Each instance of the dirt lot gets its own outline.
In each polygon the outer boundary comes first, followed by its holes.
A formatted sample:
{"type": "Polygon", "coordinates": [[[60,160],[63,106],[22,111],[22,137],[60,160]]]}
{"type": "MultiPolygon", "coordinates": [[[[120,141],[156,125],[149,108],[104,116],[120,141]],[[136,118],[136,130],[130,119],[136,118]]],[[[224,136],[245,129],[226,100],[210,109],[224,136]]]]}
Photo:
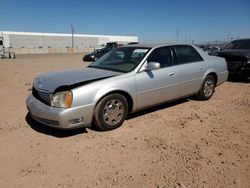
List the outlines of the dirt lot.
{"type": "Polygon", "coordinates": [[[88,64],[81,61],[82,54],[63,54],[59,55],[34,55],[18,56],[16,60],[0,59],[0,97],[1,101],[0,116],[0,187],[6,188],[11,187],[125,187],[246,187],[250,187],[250,83],[228,82],[217,88],[215,94],[211,100],[204,102],[193,99],[186,99],[141,112],[129,117],[122,127],[116,130],[108,132],[100,132],[89,129],[83,129],[72,131],[60,131],[45,127],[31,120],[27,115],[25,103],[26,97],[30,94],[31,84],[34,77],[40,73],[68,68],[82,67],[88,64]]]}

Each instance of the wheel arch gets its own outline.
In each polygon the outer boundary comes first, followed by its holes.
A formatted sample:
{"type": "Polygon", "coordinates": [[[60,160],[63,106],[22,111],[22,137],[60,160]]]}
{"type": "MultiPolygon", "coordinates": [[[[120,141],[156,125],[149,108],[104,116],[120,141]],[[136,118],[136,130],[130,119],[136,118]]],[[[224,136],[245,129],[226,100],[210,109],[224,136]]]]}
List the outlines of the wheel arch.
{"type": "Polygon", "coordinates": [[[96,106],[102,99],[108,95],[116,93],[119,94],[123,95],[126,99],[128,104],[128,111],[130,114],[133,110],[134,105],[134,101],[132,97],[128,92],[121,90],[114,90],[110,91],[100,97],[97,101],[95,105],[96,108],[96,106]]]}
{"type": "Polygon", "coordinates": [[[215,87],[217,85],[218,77],[216,73],[215,72],[211,72],[207,74],[205,78],[209,75],[213,76],[215,79],[215,87]]]}

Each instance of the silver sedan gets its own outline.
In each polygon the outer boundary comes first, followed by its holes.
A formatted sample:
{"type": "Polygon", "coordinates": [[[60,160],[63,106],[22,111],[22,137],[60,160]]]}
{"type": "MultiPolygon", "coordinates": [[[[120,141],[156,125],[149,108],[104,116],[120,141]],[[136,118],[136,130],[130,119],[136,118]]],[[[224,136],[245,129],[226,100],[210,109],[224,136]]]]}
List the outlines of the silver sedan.
{"type": "Polygon", "coordinates": [[[27,107],[32,117],[39,122],[56,128],[67,129],[82,127],[89,127],[94,124],[101,130],[111,130],[121,126],[128,114],[159,104],[189,96],[195,95],[201,100],[207,100],[211,98],[214,92],[215,88],[227,80],[228,74],[226,62],[223,58],[216,57],[208,55],[200,49],[193,45],[185,44],[169,45],[133,45],[116,48],[89,65],[88,67],[80,69],[67,70],[40,75],[34,79],[32,94],[29,95],[26,101],[27,107]]]}

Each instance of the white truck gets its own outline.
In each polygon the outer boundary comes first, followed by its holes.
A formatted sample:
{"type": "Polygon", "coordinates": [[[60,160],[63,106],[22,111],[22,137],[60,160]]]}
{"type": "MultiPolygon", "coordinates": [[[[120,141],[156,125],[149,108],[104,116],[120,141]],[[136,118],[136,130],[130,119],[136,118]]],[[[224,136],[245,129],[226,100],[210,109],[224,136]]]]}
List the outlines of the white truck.
{"type": "Polygon", "coordinates": [[[13,58],[14,59],[16,57],[14,52],[10,52],[5,50],[4,44],[3,37],[0,37],[0,58],[13,58]]]}

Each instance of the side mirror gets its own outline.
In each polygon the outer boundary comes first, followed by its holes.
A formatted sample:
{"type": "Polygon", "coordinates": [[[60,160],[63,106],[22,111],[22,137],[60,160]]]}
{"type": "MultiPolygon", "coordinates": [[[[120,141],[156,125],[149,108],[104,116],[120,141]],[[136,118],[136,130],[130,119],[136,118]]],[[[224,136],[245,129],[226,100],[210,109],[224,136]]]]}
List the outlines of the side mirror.
{"type": "Polygon", "coordinates": [[[147,63],[147,64],[145,68],[146,71],[150,71],[158,69],[160,69],[160,63],[156,62],[151,62],[147,63]]]}

